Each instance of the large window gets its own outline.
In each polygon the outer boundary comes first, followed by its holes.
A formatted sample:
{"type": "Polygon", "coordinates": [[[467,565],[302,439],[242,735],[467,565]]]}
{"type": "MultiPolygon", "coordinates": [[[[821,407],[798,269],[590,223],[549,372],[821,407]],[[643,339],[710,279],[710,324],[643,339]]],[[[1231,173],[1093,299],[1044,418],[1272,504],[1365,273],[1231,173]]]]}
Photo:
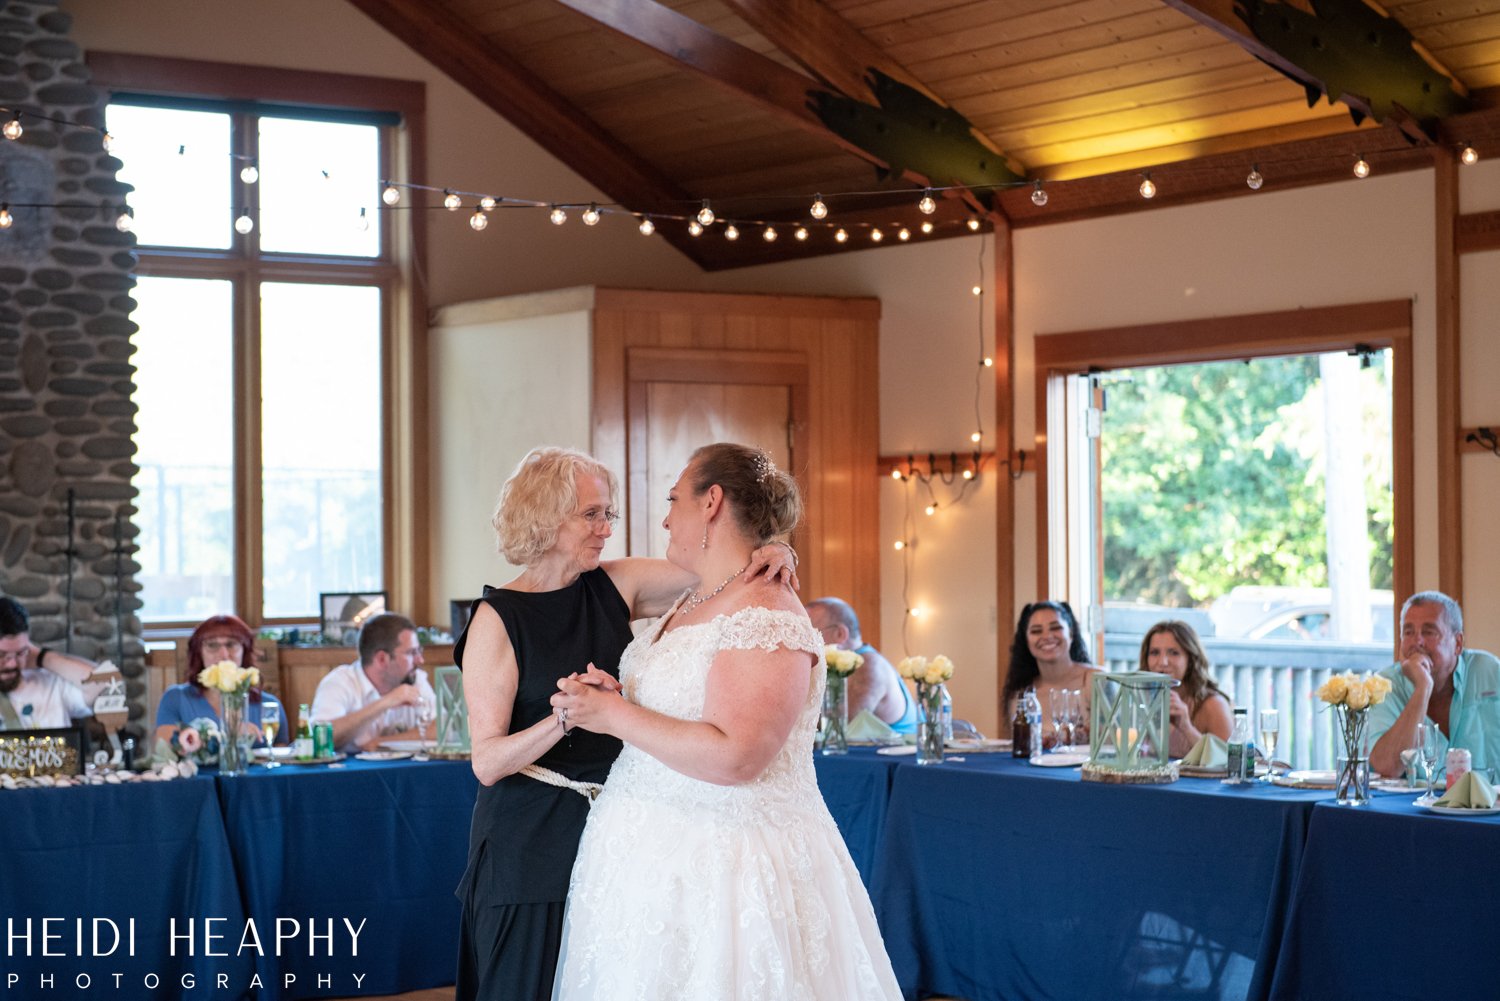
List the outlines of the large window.
{"type": "Polygon", "coordinates": [[[379,183],[392,159],[393,116],[289,106],[116,94],[106,119],[129,195],[140,257],[136,320],[140,552],[143,617],[148,623],[194,622],[212,613],[234,611],[254,623],[314,619],[320,591],[385,590],[389,515],[382,458],[389,454],[387,354],[394,272],[378,206],[379,183]]]}

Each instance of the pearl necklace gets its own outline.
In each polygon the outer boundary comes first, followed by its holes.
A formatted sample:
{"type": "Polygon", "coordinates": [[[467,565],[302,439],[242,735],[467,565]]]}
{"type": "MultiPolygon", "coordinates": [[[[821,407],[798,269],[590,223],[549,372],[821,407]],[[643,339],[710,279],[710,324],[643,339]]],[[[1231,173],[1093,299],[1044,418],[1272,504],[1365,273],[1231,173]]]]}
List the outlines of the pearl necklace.
{"type": "Polygon", "coordinates": [[[743,573],[746,568],[742,567],[736,571],[710,592],[704,593],[696,592],[686,600],[679,611],[682,616],[690,613],[702,604],[720,594],[726,587],[743,573]]]}

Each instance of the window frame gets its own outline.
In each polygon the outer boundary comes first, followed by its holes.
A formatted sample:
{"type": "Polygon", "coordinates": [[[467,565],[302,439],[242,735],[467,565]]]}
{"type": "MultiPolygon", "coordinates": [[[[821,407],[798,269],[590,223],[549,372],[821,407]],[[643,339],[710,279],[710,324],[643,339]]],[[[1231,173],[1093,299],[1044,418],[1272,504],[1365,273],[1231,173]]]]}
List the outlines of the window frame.
{"type": "MultiPolygon", "coordinates": [[[[263,614],[264,570],[261,465],[260,303],[253,291],[265,282],[375,286],[381,291],[381,406],[382,584],[396,608],[424,609],[429,589],[428,544],[415,527],[426,522],[427,352],[426,299],[414,276],[422,272],[426,245],[425,214],[414,210],[384,216],[378,254],[371,258],[260,251],[256,235],[233,234],[228,250],[136,247],[138,275],[228,280],[233,290],[234,457],[233,610],[251,626],[317,624],[316,608],[306,617],[267,617],[263,614]]],[[[380,178],[420,178],[425,172],[425,86],[422,82],[91,51],[87,60],[96,84],[111,98],[118,92],[137,105],[142,97],[159,97],[170,107],[174,99],[222,102],[231,118],[232,153],[255,158],[257,132],[248,126],[252,116],[280,117],[290,108],[317,110],[395,114],[399,125],[382,124],[380,178]]],[[[158,621],[146,628],[148,634],[188,629],[198,623],[158,621]]],[[[259,188],[250,185],[252,211],[259,188]]],[[[224,167],[237,173],[240,160],[224,167]]]]}

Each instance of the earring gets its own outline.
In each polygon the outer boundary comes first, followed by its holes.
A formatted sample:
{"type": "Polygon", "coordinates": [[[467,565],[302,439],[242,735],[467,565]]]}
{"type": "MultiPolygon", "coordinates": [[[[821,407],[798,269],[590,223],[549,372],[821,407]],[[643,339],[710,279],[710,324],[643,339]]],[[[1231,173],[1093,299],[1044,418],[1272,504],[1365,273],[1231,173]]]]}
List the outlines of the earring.
{"type": "Polygon", "coordinates": [[[706,526],[701,545],[701,549],[706,550],[708,543],[708,530],[706,526]]]}

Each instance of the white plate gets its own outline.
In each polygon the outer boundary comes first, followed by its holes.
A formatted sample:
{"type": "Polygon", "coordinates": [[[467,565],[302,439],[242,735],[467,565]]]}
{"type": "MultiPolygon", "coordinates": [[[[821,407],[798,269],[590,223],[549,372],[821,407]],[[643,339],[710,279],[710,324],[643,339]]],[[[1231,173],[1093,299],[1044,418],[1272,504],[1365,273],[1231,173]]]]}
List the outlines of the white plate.
{"type": "Polygon", "coordinates": [[[880,747],[876,752],[877,754],[894,756],[915,755],[917,748],[913,745],[899,745],[899,746],[880,747]]]}
{"type": "Polygon", "coordinates": [[[1011,749],[1012,743],[1011,739],[991,738],[982,739],[952,739],[945,742],[945,747],[950,750],[967,751],[1007,751],[1011,749]]]}
{"type": "Polygon", "coordinates": [[[1054,752],[1031,758],[1030,764],[1042,767],[1071,767],[1083,764],[1088,761],[1089,755],[1085,752],[1054,752]]]}
{"type": "Polygon", "coordinates": [[[419,740],[387,740],[380,743],[381,748],[392,751],[417,752],[424,749],[424,742],[419,740]]]}
{"type": "Polygon", "coordinates": [[[273,753],[276,758],[281,759],[287,759],[292,755],[294,748],[290,746],[278,746],[273,749],[269,748],[257,748],[253,749],[254,756],[258,759],[267,759],[271,757],[273,753]]]}
{"type": "Polygon", "coordinates": [[[1435,804],[1424,804],[1419,800],[1413,801],[1413,805],[1419,806],[1438,814],[1454,816],[1480,816],[1500,813],[1500,805],[1488,808],[1473,808],[1455,807],[1435,804]]]}
{"type": "Polygon", "coordinates": [[[285,763],[293,765],[321,765],[336,762],[343,759],[345,755],[341,753],[337,753],[327,756],[308,759],[299,759],[294,757],[286,759],[285,763]]]}
{"type": "Polygon", "coordinates": [[[1312,789],[1336,789],[1336,782],[1335,773],[1331,770],[1294,770],[1277,776],[1273,780],[1274,784],[1293,788],[1312,789]]]}
{"type": "Polygon", "coordinates": [[[375,751],[364,751],[355,755],[356,759],[367,761],[388,761],[408,759],[412,757],[413,751],[387,750],[379,750],[375,751]]]}
{"type": "Polygon", "coordinates": [[[1215,767],[1183,764],[1179,763],[1179,774],[1183,776],[1194,777],[1221,778],[1226,777],[1228,773],[1227,765],[1215,767]]]}

